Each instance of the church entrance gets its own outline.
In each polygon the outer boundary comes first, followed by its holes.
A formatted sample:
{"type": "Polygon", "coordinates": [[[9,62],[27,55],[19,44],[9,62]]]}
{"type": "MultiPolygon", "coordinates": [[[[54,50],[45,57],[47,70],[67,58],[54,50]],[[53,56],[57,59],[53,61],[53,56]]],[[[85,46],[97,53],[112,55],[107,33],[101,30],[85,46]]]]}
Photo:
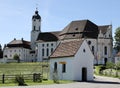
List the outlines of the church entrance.
{"type": "Polygon", "coordinates": [[[87,81],[87,68],[83,67],[82,70],[82,81],[87,81]]]}

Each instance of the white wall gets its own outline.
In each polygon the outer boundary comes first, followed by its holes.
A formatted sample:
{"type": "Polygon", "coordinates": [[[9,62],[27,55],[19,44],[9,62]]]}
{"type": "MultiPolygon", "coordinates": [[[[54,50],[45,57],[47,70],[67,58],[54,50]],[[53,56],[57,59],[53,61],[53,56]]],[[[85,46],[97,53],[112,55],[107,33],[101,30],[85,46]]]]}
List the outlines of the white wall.
{"type": "Polygon", "coordinates": [[[38,42],[37,44],[38,48],[37,55],[37,61],[41,61],[45,59],[49,59],[48,58],[51,54],[52,53],[51,50],[52,48],[53,50],[54,51],[58,44],[58,42],[41,42],[43,43],[38,42]],[[44,49],[44,57],[42,54],[42,49],[44,49]],[[47,56],[47,48],[49,52],[47,56]]]}
{"type": "Polygon", "coordinates": [[[17,54],[19,56],[20,60],[27,62],[31,61],[29,57],[29,54],[30,50],[25,48],[20,47],[16,47],[10,48],[6,47],[3,52],[3,56],[7,56],[7,58],[13,59],[14,55],[17,54]]]}
{"type": "Polygon", "coordinates": [[[72,57],[65,57],[63,58],[57,58],[53,59],[55,58],[51,59],[50,60],[50,79],[53,79],[54,65],[55,62],[57,62],[58,69],[57,72],[58,70],[58,75],[60,80],[73,80],[74,78],[73,71],[74,67],[73,62],[74,58],[72,57]],[[66,62],[66,73],[62,73],[62,64],[59,63],[61,62],[66,62]]]}
{"type": "Polygon", "coordinates": [[[78,51],[75,56],[71,57],[55,58],[51,58],[50,61],[50,79],[52,79],[53,75],[54,63],[57,62],[58,66],[58,73],[59,79],[64,80],[81,80],[82,78],[82,68],[85,67],[87,68],[87,74],[88,72],[87,76],[87,80],[89,81],[93,80],[93,63],[94,57],[89,47],[86,42],[83,42],[83,43],[78,51]],[[66,73],[62,73],[62,64],[58,64],[61,62],[66,62],[66,73]],[[85,49],[85,52],[83,52],[83,49],[85,49]]]}
{"type": "Polygon", "coordinates": [[[87,45],[85,41],[84,41],[80,48],[75,56],[74,65],[75,63],[74,69],[73,73],[74,72],[76,73],[74,75],[76,80],[82,80],[82,69],[83,67],[87,68],[87,80],[89,81],[93,80],[93,65],[94,57],[88,45],[88,43],[87,45]],[[84,51],[85,48],[85,53],[84,51]]]}

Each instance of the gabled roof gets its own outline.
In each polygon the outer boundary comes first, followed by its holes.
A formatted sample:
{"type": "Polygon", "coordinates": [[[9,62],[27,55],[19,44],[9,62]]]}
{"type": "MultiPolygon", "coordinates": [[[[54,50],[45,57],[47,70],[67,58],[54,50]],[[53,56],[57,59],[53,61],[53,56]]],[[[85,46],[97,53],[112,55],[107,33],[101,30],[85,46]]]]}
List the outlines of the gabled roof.
{"type": "Polygon", "coordinates": [[[84,40],[73,40],[71,41],[65,41],[61,42],[55,50],[50,57],[50,58],[63,57],[67,57],[74,56],[77,52],[81,45],[83,41],[84,40]]]}
{"type": "Polygon", "coordinates": [[[12,40],[9,44],[8,42],[7,47],[21,47],[30,49],[30,42],[28,41],[26,41],[22,39],[23,40],[17,40],[16,39],[12,40]]]}
{"type": "Polygon", "coordinates": [[[77,21],[73,21],[67,26],[66,26],[60,34],[60,39],[66,39],[81,38],[86,38],[84,37],[91,38],[97,38],[98,37],[99,29],[98,31],[98,26],[92,22],[88,20],[81,20],[77,21]]]}
{"type": "Polygon", "coordinates": [[[44,32],[40,33],[37,39],[37,42],[45,42],[58,41],[59,39],[59,33],[61,32],[58,31],[56,32],[44,32]]]}
{"type": "Polygon", "coordinates": [[[98,26],[99,30],[101,30],[101,33],[105,34],[106,33],[108,28],[109,28],[110,25],[105,25],[101,26],[98,26]]]}

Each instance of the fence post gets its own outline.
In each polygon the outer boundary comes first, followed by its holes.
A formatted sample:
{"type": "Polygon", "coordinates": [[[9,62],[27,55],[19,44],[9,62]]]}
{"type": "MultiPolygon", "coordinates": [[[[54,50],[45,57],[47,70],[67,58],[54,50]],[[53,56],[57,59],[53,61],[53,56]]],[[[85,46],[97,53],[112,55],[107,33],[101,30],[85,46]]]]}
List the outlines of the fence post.
{"type": "Polygon", "coordinates": [[[5,75],[3,73],[2,77],[2,81],[3,85],[5,82],[4,78],[5,80],[5,75]]]}

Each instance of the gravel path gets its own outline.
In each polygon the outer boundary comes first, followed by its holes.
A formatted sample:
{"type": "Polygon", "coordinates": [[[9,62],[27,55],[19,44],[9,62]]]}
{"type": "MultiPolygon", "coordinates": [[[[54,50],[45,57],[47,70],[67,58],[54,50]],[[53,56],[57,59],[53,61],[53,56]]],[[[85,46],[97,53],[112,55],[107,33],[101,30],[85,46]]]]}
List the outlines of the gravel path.
{"type": "Polygon", "coordinates": [[[120,79],[107,77],[96,76],[94,81],[92,82],[77,82],[66,84],[59,84],[47,85],[43,85],[29,86],[22,86],[8,87],[0,87],[1,88],[120,88],[120,79]]]}

